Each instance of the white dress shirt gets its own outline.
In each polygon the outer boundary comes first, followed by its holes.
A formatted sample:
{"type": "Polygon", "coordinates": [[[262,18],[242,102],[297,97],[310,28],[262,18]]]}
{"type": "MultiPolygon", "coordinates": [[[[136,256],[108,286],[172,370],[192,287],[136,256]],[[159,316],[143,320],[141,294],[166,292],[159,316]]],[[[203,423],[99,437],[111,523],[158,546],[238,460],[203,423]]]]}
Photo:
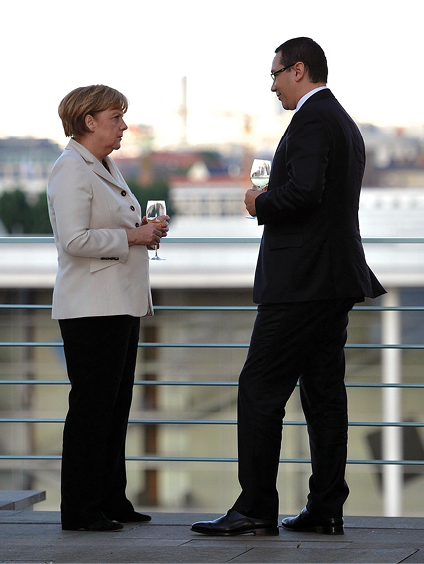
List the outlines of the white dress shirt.
{"type": "Polygon", "coordinates": [[[296,108],[295,112],[297,112],[306,101],[308,99],[314,94],[320,91],[329,88],[326,86],[322,86],[314,89],[305,94],[298,102],[296,108]]]}

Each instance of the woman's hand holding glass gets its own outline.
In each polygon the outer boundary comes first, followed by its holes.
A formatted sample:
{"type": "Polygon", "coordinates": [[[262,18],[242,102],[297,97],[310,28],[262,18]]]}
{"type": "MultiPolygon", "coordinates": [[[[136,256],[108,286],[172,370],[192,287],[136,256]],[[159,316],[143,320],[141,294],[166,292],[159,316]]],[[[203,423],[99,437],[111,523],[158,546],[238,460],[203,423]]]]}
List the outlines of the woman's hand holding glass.
{"type": "Polygon", "coordinates": [[[169,230],[168,224],[169,216],[165,215],[160,217],[160,223],[148,223],[146,216],[142,218],[142,223],[139,227],[131,229],[127,229],[128,242],[129,246],[136,245],[144,245],[150,248],[154,249],[154,247],[158,246],[162,237],[166,237],[169,230]]]}

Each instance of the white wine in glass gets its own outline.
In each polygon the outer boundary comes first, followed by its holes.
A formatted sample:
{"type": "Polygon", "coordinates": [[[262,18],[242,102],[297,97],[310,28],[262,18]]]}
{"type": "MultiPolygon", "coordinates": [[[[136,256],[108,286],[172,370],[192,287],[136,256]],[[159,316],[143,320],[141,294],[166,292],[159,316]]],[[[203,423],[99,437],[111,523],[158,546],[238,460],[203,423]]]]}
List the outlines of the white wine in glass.
{"type": "MultiPolygon", "coordinates": [[[[252,165],[250,175],[251,180],[252,184],[258,188],[258,190],[262,190],[268,185],[269,181],[270,174],[271,168],[271,160],[254,159],[252,165]]],[[[250,219],[256,219],[251,216],[246,217],[250,219]]]]}
{"type": "MultiPolygon", "coordinates": [[[[146,208],[146,218],[148,223],[157,223],[161,225],[163,224],[158,218],[162,216],[166,215],[166,205],[164,200],[148,200],[146,208]]],[[[149,260],[167,260],[159,257],[157,253],[158,245],[154,245],[155,255],[149,260]]]]}

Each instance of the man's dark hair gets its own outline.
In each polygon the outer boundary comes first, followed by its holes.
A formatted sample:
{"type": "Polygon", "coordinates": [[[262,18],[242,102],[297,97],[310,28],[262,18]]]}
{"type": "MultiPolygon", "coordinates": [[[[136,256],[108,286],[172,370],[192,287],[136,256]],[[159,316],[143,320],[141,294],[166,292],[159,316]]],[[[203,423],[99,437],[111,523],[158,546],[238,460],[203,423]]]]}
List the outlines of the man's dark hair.
{"type": "Polygon", "coordinates": [[[291,65],[297,62],[303,62],[310,79],[314,83],[323,82],[327,83],[328,70],[326,57],[324,51],[316,42],[309,38],[305,37],[299,37],[287,41],[278,47],[274,53],[280,53],[280,61],[283,66],[291,65]]]}

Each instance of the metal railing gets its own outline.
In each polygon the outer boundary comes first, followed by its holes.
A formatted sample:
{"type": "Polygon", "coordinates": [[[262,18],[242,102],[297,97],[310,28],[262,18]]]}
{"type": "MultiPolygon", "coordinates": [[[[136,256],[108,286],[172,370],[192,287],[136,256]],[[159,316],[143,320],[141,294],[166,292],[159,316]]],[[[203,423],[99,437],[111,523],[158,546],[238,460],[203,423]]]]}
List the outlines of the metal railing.
{"type": "MultiPolygon", "coordinates": [[[[235,343],[213,342],[206,343],[192,342],[139,342],[139,348],[217,348],[221,349],[236,348],[247,348],[249,343],[235,343]]],[[[130,419],[130,423],[144,425],[236,425],[236,420],[174,419],[139,418],[130,419]]],[[[186,381],[136,380],[135,386],[210,386],[237,387],[237,381],[186,381]]],[[[259,243],[259,238],[234,237],[230,238],[218,237],[201,238],[181,237],[176,238],[168,237],[165,244],[181,243],[185,244],[208,243],[259,243]]],[[[245,306],[155,306],[155,311],[210,311],[233,312],[256,311],[256,307],[245,306]]],[[[159,461],[236,462],[236,457],[195,457],[185,456],[173,457],[159,456],[128,456],[127,460],[144,461],[159,461]]],[[[424,383],[390,382],[349,382],[345,385],[349,388],[416,389],[424,389],[424,383]]],[[[424,428],[424,422],[390,421],[349,421],[349,427],[406,428],[424,428]]],[[[385,350],[424,349],[424,344],[376,343],[347,343],[345,349],[376,349],[385,350]]],[[[424,460],[384,459],[349,459],[348,464],[356,465],[361,464],[407,466],[424,465],[424,460]]],[[[65,423],[63,418],[1,417],[0,423],[59,424],[65,423]]],[[[417,312],[424,311],[424,307],[416,306],[357,306],[353,309],[358,312],[376,311],[417,312]]],[[[27,380],[0,380],[0,385],[61,386],[70,384],[67,380],[27,380]]],[[[0,347],[63,347],[60,341],[47,342],[31,341],[1,341],[0,347]]],[[[424,244],[424,238],[414,238],[379,237],[375,238],[363,238],[363,243],[414,243],[424,244]]],[[[0,453],[0,460],[59,460],[61,455],[37,455],[27,454],[21,455],[0,453]]],[[[0,237],[0,243],[54,243],[53,237],[0,237]]],[[[50,309],[52,305],[16,304],[0,304],[0,310],[23,309],[21,310],[50,309]]],[[[308,458],[282,458],[280,462],[291,463],[310,463],[308,458]]],[[[305,426],[305,421],[284,421],[284,426],[305,426]]]]}

